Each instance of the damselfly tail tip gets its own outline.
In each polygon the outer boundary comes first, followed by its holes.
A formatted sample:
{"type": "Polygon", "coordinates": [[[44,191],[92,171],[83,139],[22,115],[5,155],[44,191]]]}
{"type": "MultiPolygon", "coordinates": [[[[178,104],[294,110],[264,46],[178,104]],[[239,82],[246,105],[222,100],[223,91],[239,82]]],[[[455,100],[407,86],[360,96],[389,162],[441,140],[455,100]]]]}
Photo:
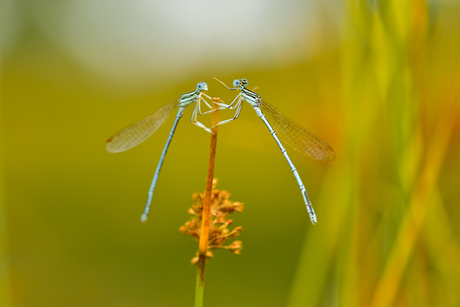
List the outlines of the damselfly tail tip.
{"type": "Polygon", "coordinates": [[[141,218],[141,222],[144,223],[147,221],[148,217],[145,213],[143,214],[142,214],[141,218]]]}

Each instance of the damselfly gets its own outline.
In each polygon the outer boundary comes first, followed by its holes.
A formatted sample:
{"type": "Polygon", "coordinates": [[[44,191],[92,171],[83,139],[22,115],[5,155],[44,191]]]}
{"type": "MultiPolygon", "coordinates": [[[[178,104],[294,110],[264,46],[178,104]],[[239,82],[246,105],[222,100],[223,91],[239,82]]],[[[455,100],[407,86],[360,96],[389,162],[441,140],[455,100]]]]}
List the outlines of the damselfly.
{"type": "Polygon", "coordinates": [[[167,104],[151,115],[134,123],[130,126],[116,133],[107,140],[106,149],[108,152],[115,153],[125,151],[134,147],[141,143],[151,136],[166,120],[171,111],[179,107],[176,117],[162,153],[156,170],[149,190],[147,201],[140,221],[144,222],[147,220],[154,191],[165,156],[180,118],[182,117],[185,107],[193,103],[197,103],[192,113],[190,121],[194,124],[202,128],[211,133],[211,130],[201,123],[197,121],[198,114],[202,115],[214,111],[201,112],[201,102],[204,102],[212,110],[212,106],[203,98],[213,99],[201,91],[209,90],[205,81],[197,84],[196,90],[181,95],[179,99],[167,104]]]}
{"type": "Polygon", "coordinates": [[[271,134],[277,143],[289,165],[297,181],[303,197],[311,220],[314,225],[317,221],[316,215],[303,183],[296,169],[277,135],[294,149],[299,152],[311,158],[318,160],[332,160],[336,157],[333,149],[325,142],[315,135],[284,115],[275,108],[262,99],[262,97],[256,93],[247,89],[248,81],[245,79],[236,79],[233,83],[234,88],[230,88],[218,79],[216,79],[230,90],[238,90],[240,92],[230,105],[219,103],[219,106],[237,110],[233,118],[219,122],[218,126],[224,124],[239,118],[243,100],[247,101],[253,108],[268,128],[271,134]],[[270,121],[266,119],[265,114],[269,117],[270,121]]]}

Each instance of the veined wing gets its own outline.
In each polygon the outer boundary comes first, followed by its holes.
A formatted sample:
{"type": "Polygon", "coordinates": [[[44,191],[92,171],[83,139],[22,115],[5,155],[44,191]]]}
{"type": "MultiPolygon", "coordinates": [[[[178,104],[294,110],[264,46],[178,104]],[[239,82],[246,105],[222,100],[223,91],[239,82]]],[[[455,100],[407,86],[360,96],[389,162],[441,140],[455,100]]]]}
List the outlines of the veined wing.
{"type": "Polygon", "coordinates": [[[125,151],[134,147],[143,142],[155,132],[166,120],[171,111],[177,107],[179,99],[164,106],[151,115],[138,121],[113,135],[107,140],[106,149],[108,152],[115,153],[125,151]]]}
{"type": "Polygon", "coordinates": [[[336,157],[332,147],[315,135],[284,115],[274,107],[262,100],[260,107],[263,113],[269,117],[269,121],[272,125],[273,128],[279,137],[295,150],[307,156],[317,160],[332,160],[336,157]]]}

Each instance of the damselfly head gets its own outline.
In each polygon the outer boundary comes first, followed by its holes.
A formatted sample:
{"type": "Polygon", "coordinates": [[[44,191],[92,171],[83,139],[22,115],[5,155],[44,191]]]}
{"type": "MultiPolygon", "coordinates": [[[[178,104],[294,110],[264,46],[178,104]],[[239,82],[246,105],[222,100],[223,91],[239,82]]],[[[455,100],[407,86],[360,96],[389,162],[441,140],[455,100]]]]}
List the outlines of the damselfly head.
{"type": "Polygon", "coordinates": [[[233,83],[233,85],[235,88],[239,88],[241,86],[246,87],[248,84],[248,80],[246,79],[235,79],[233,83]]]}
{"type": "Polygon", "coordinates": [[[206,83],[205,82],[201,82],[197,84],[197,90],[203,91],[207,91],[208,89],[208,87],[206,83]]]}

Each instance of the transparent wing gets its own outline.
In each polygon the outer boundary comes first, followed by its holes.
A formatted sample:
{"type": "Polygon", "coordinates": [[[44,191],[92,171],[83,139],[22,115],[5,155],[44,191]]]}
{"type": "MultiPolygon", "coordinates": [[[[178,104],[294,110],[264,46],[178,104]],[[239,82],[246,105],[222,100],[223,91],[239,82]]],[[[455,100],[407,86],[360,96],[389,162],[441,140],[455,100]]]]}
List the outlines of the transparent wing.
{"type": "Polygon", "coordinates": [[[279,137],[290,146],[297,151],[307,156],[317,160],[332,160],[336,157],[332,147],[315,135],[287,117],[275,108],[266,102],[262,100],[260,108],[264,114],[268,117],[267,120],[268,120],[279,137]]]}
{"type": "Polygon", "coordinates": [[[151,115],[134,123],[130,126],[116,133],[107,140],[106,149],[108,152],[115,153],[125,151],[134,147],[143,142],[155,132],[166,120],[171,111],[177,107],[179,100],[176,100],[164,106],[151,115]]]}

